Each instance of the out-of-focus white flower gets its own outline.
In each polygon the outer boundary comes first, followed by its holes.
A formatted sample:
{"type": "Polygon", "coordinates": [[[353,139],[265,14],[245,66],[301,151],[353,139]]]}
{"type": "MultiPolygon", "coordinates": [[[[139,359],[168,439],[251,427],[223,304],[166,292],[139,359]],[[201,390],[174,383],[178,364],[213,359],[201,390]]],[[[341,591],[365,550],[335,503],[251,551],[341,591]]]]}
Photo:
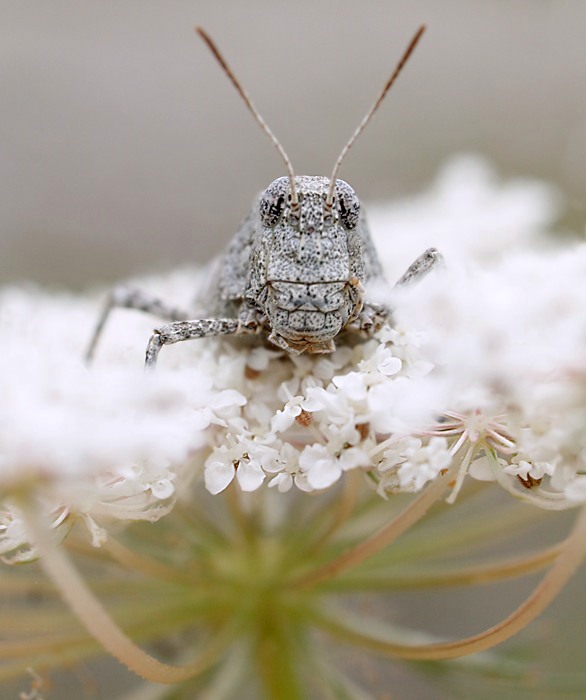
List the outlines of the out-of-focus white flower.
{"type": "Polygon", "coordinates": [[[542,182],[525,178],[501,183],[492,169],[482,157],[466,154],[454,158],[445,165],[428,191],[400,201],[382,204],[369,208],[369,217],[377,246],[392,282],[398,279],[415,257],[428,247],[437,247],[454,265],[465,266],[470,262],[484,263],[507,257],[513,251],[546,242],[549,228],[560,213],[561,196],[553,187],[542,182]]]}
{"type": "Polygon", "coordinates": [[[492,451],[493,475],[505,486],[523,498],[550,508],[568,507],[580,489],[574,487],[586,469],[586,445],[583,427],[586,420],[586,392],[584,350],[586,343],[586,320],[582,301],[586,296],[586,245],[579,243],[558,250],[517,252],[502,261],[476,269],[454,270],[429,278],[397,295],[395,314],[400,324],[433,329],[428,333],[425,351],[435,367],[425,380],[442,386],[445,420],[434,428],[432,434],[460,436],[476,447],[476,453],[492,451]],[[500,473],[493,471],[501,463],[500,473]]]}
{"type": "MultiPolygon", "coordinates": [[[[396,356],[391,348],[382,343],[376,348],[375,353],[370,358],[362,360],[358,365],[359,372],[368,372],[373,373],[378,372],[385,377],[389,377],[398,373],[402,368],[403,364],[400,358],[396,356]]],[[[340,381],[338,378],[338,387],[340,381]]]]}
{"type": "MultiPolygon", "coordinates": [[[[0,323],[5,339],[0,350],[2,398],[0,411],[0,492],[7,494],[25,488],[35,488],[45,496],[49,518],[62,528],[76,514],[89,523],[97,520],[156,520],[172,508],[177,482],[188,481],[187,459],[206,445],[215,425],[224,425],[246,400],[235,390],[218,390],[204,370],[193,365],[179,372],[166,370],[146,376],[139,365],[101,362],[91,369],[84,366],[81,359],[95,313],[93,304],[66,296],[49,296],[34,290],[8,289],[0,296],[0,323]],[[66,513],[66,518],[54,517],[50,513],[66,513]]],[[[19,520],[16,511],[6,511],[0,537],[0,552],[25,551],[15,534],[19,520]]]]}

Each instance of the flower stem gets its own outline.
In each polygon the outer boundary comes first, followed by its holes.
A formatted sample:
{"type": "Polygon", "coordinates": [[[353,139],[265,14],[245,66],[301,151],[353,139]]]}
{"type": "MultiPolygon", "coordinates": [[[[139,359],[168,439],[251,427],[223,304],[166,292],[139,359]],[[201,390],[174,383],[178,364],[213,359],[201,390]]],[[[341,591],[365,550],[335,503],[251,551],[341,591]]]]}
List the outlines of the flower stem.
{"type": "Polygon", "coordinates": [[[165,684],[177,683],[197,676],[214,663],[233,638],[224,630],[206,644],[205,650],[197,660],[184,666],[172,666],[161,662],[148,654],[132,642],[112,618],[87,585],[63,549],[52,541],[46,523],[38,516],[38,510],[33,503],[27,501],[22,504],[23,514],[30,533],[39,553],[42,567],[61,593],[62,597],[92,636],[102,645],[104,649],[135,673],[150,681],[165,684]]]}
{"type": "Polygon", "coordinates": [[[294,583],[294,587],[311,587],[328,580],[340,573],[356,566],[371,557],[390,544],[425,515],[427,511],[441,496],[447,487],[454,471],[453,466],[445,474],[441,475],[419,496],[402,512],[396,518],[369,537],[324,565],[312,571],[294,583]]]}
{"type": "Polygon", "coordinates": [[[303,700],[306,696],[300,684],[299,672],[304,666],[297,657],[296,648],[285,629],[271,629],[269,633],[259,640],[258,649],[258,657],[260,676],[263,680],[267,697],[271,700],[303,700]]]}
{"type": "Polygon", "coordinates": [[[163,581],[182,584],[196,583],[195,573],[193,569],[187,572],[173,568],[153,558],[141,554],[127,547],[123,544],[109,535],[104,547],[113,557],[117,562],[126,568],[163,581]]]}
{"type": "Polygon", "coordinates": [[[314,617],[314,621],[337,637],[381,653],[412,660],[435,660],[456,658],[489,649],[505,641],[516,634],[541,614],[562,589],[582,561],[586,553],[586,508],[583,508],[573,530],[562,545],[561,552],[552,567],[525,602],[498,624],[478,634],[456,641],[416,645],[409,645],[391,640],[388,635],[374,634],[365,626],[364,619],[352,619],[345,613],[335,615],[318,613],[314,617]]]}
{"type": "Polygon", "coordinates": [[[348,519],[354,510],[358,499],[359,487],[358,480],[360,476],[356,471],[351,471],[346,474],[340,496],[336,501],[331,520],[329,524],[310,546],[307,551],[310,554],[317,552],[348,519]]]}
{"type": "Polygon", "coordinates": [[[342,577],[336,580],[334,584],[336,592],[357,591],[395,590],[470,585],[482,585],[519,577],[532,573],[552,564],[562,550],[563,544],[558,544],[544,550],[522,557],[517,557],[484,565],[469,566],[451,570],[431,571],[421,571],[411,574],[400,571],[390,571],[381,575],[371,572],[367,575],[342,577]]]}

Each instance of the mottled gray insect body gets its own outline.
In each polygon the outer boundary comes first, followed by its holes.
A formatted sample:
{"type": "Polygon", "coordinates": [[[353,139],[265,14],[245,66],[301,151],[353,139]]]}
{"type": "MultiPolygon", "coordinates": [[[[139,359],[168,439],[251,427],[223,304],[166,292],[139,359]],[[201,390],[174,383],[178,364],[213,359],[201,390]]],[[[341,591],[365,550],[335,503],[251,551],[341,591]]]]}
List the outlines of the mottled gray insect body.
{"type": "MultiPolygon", "coordinates": [[[[330,178],[318,176],[295,176],[290,160],[256,109],[213,42],[201,28],[197,30],[219,62],[259,124],[280,152],[289,174],[276,180],[256,199],[217,267],[205,318],[185,320],[189,314],[138,290],[121,287],[112,292],[88,348],[87,359],[92,358],[99,336],[110,311],[118,306],[151,312],[172,322],[155,329],[146,350],[146,366],[153,366],[163,345],[206,336],[229,335],[236,336],[255,335],[290,353],[331,353],[335,348],[337,339],[350,335],[369,337],[390,317],[389,310],[368,297],[368,292],[384,284],[383,274],[358,198],[350,185],[336,177],[341,161],[382,101],[424,31],[422,26],[413,38],[402,58],[373,105],[341,152],[330,178]]],[[[421,276],[440,258],[436,250],[429,249],[415,261],[398,283],[403,284],[421,276]]]]}
{"type": "MultiPolygon", "coordinates": [[[[219,302],[212,312],[238,316],[245,331],[265,331],[270,342],[295,354],[303,352],[318,353],[331,352],[335,347],[334,338],[359,318],[365,303],[364,292],[370,279],[383,277],[358,199],[350,186],[342,180],[337,181],[332,206],[326,202],[330,180],[317,176],[296,176],[295,181],[298,197],[296,206],[291,200],[289,177],[276,179],[257,200],[225,254],[218,272],[216,296],[219,302]]],[[[387,312],[377,307],[378,326],[383,322],[387,312]]],[[[372,313],[363,325],[372,329],[372,313]]],[[[351,328],[355,331],[363,330],[359,323],[351,328]]]]}

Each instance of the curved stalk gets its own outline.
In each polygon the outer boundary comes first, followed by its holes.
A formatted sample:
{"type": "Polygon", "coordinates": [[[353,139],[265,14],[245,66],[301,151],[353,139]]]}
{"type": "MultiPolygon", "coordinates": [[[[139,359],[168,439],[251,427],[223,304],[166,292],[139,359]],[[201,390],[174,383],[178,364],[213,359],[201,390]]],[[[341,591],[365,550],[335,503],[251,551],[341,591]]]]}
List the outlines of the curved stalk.
{"type": "Polygon", "coordinates": [[[334,582],[336,592],[390,590],[412,590],[422,588],[484,585],[519,577],[533,573],[551,564],[562,551],[563,544],[558,544],[544,550],[522,557],[517,557],[484,565],[474,565],[446,571],[413,573],[413,574],[392,573],[384,575],[379,575],[375,572],[370,571],[368,575],[341,577],[334,582]]]}
{"type": "Polygon", "coordinates": [[[313,619],[317,624],[332,633],[339,639],[343,639],[380,653],[411,660],[436,660],[456,658],[489,649],[505,641],[516,634],[536,618],[555,598],[581,563],[586,553],[586,508],[583,508],[572,532],[563,543],[561,552],[554,564],[524,603],[498,624],[476,635],[459,640],[431,644],[409,645],[384,639],[361,629],[364,625],[364,620],[349,620],[348,615],[322,616],[319,612],[313,619]],[[345,617],[348,622],[341,622],[345,617]]]}
{"type": "Polygon", "coordinates": [[[196,661],[184,666],[172,666],[159,661],[134,644],[112,618],[87,585],[63,549],[53,542],[44,521],[40,518],[33,503],[26,502],[21,505],[27,526],[39,553],[41,565],[60,592],[63,598],[90,634],[101,644],[103,648],[133,672],[152,682],[171,684],[187,680],[200,674],[215,662],[233,638],[225,629],[208,643],[205,650],[196,661]]]}

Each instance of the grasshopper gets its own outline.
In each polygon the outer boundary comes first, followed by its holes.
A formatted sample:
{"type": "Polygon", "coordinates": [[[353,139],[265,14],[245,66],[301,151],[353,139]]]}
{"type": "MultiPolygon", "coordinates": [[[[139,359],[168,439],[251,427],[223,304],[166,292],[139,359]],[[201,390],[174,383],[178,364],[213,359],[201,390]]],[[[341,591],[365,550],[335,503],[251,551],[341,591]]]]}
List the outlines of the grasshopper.
{"type": "MultiPolygon", "coordinates": [[[[351,336],[369,338],[391,317],[389,309],[371,298],[369,291],[384,284],[384,277],[359,199],[350,185],[336,176],[343,159],[382,102],[425,30],[423,25],[416,33],[374,103],[340,153],[330,178],[318,176],[296,176],[289,158],[209,35],[200,26],[196,29],[232,83],[257,122],[278,150],[286,166],[288,175],[277,179],[256,199],[220,261],[212,287],[211,301],[207,310],[208,318],[189,320],[190,314],[137,289],[121,286],[111,292],[91,340],[86,357],[91,360],[104,325],[113,307],[123,307],[141,310],[171,321],[154,330],[146,350],[146,368],[154,367],[162,346],[201,337],[257,335],[289,353],[331,353],[339,342],[350,342],[351,336]]],[[[397,284],[406,284],[430,270],[441,258],[437,250],[430,247],[413,263],[397,284]]]]}

